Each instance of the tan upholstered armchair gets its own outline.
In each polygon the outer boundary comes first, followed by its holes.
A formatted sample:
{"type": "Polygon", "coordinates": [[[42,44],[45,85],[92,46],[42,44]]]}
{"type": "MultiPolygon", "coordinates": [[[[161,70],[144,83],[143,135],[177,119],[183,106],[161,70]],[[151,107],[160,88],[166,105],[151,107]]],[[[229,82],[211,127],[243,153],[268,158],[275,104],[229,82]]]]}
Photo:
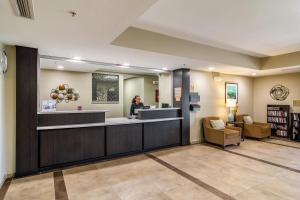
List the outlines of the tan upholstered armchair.
{"type": "MultiPolygon", "coordinates": [[[[244,128],[243,132],[244,136],[260,139],[268,137],[272,136],[271,135],[271,125],[267,123],[253,122],[253,124],[248,124],[244,123],[244,128]]],[[[240,122],[244,122],[244,116],[250,116],[247,114],[240,114],[236,116],[236,121],[240,122]]]]}
{"type": "Polygon", "coordinates": [[[225,129],[216,129],[212,128],[210,121],[211,120],[217,120],[221,118],[217,117],[207,117],[203,119],[203,121],[204,137],[205,141],[223,146],[224,147],[228,145],[234,144],[235,145],[239,145],[241,141],[241,128],[237,127],[225,127],[225,129]]]}

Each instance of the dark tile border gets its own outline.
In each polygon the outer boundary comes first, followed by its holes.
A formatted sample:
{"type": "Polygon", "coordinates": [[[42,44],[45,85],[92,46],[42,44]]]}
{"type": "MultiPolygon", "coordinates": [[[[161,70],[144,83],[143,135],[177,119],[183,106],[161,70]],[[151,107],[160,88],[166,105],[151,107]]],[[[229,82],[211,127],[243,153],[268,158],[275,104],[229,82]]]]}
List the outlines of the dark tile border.
{"type": "MultiPolygon", "coordinates": [[[[300,149],[299,147],[292,146],[283,144],[275,143],[269,141],[272,141],[272,139],[268,139],[270,140],[258,140],[261,142],[272,144],[276,145],[283,146],[296,149],[300,149]]],[[[276,140],[275,138],[274,140],[276,140]]]]}
{"type": "Polygon", "coordinates": [[[207,190],[217,196],[225,200],[236,200],[235,198],[223,192],[212,186],[211,186],[204,182],[194,177],[183,171],[168,163],[151,154],[147,153],[146,156],[147,156],[160,164],[171,170],[185,178],[191,181],[201,187],[207,190]]]}
{"type": "Polygon", "coordinates": [[[243,154],[228,150],[221,148],[220,147],[205,143],[204,145],[208,147],[209,147],[221,150],[232,154],[240,156],[254,160],[267,164],[282,168],[283,169],[284,169],[298,173],[300,173],[300,170],[289,167],[279,164],[275,163],[265,160],[257,158],[247,155],[243,154]]]}
{"type": "Polygon", "coordinates": [[[63,172],[61,171],[55,171],[57,172],[53,172],[54,182],[55,196],[55,200],[67,200],[69,199],[68,196],[64,179],[63,174],[63,172]]]}
{"type": "Polygon", "coordinates": [[[12,180],[12,178],[7,178],[3,184],[0,190],[0,200],[3,200],[7,192],[12,180]]]}

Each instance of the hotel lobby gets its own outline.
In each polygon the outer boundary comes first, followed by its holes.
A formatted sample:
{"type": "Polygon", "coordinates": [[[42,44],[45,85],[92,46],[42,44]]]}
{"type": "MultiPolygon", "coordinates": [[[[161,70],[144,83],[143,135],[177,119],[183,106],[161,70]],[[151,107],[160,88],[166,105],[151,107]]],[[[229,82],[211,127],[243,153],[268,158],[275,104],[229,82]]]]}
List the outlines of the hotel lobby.
{"type": "Polygon", "coordinates": [[[32,0],[2,0],[0,7],[0,200],[203,200],[223,199],[228,200],[295,200],[300,198],[300,40],[299,15],[300,1],[296,0],[137,0],[63,0],[42,1],[32,0]]]}

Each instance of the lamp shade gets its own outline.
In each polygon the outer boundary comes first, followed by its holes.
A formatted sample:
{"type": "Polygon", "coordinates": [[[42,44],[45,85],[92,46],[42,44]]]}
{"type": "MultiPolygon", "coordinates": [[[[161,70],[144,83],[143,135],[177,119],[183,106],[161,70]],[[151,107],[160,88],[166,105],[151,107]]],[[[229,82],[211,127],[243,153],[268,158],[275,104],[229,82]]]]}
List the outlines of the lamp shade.
{"type": "Polygon", "coordinates": [[[236,100],[228,99],[227,99],[226,103],[226,107],[232,107],[230,108],[235,107],[236,107],[236,100]]]}

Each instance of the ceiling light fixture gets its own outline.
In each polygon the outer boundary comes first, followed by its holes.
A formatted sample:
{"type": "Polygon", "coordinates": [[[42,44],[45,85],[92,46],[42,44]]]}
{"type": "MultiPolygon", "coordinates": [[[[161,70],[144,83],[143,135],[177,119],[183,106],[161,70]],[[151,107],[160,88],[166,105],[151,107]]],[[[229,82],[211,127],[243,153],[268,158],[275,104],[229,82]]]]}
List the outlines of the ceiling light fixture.
{"type": "Polygon", "coordinates": [[[81,57],[76,56],[72,58],[75,60],[81,60],[81,57]]]}
{"type": "Polygon", "coordinates": [[[166,70],[165,71],[169,69],[167,67],[163,67],[162,70],[166,70]]]}
{"type": "Polygon", "coordinates": [[[63,70],[64,68],[64,66],[60,65],[59,66],[58,64],[57,69],[63,70]]]}
{"type": "Polygon", "coordinates": [[[70,62],[79,63],[83,63],[83,61],[82,60],[72,59],[67,59],[66,61],[70,62]]]}
{"type": "Polygon", "coordinates": [[[216,68],[212,67],[209,67],[208,70],[210,71],[212,71],[216,68]]]}
{"type": "Polygon", "coordinates": [[[130,68],[129,66],[121,65],[118,66],[121,68],[127,69],[130,68]]]}
{"type": "Polygon", "coordinates": [[[159,72],[164,72],[162,70],[156,69],[152,69],[152,71],[159,72]]]}
{"type": "Polygon", "coordinates": [[[127,63],[124,63],[123,66],[129,66],[131,64],[127,63]]]}

